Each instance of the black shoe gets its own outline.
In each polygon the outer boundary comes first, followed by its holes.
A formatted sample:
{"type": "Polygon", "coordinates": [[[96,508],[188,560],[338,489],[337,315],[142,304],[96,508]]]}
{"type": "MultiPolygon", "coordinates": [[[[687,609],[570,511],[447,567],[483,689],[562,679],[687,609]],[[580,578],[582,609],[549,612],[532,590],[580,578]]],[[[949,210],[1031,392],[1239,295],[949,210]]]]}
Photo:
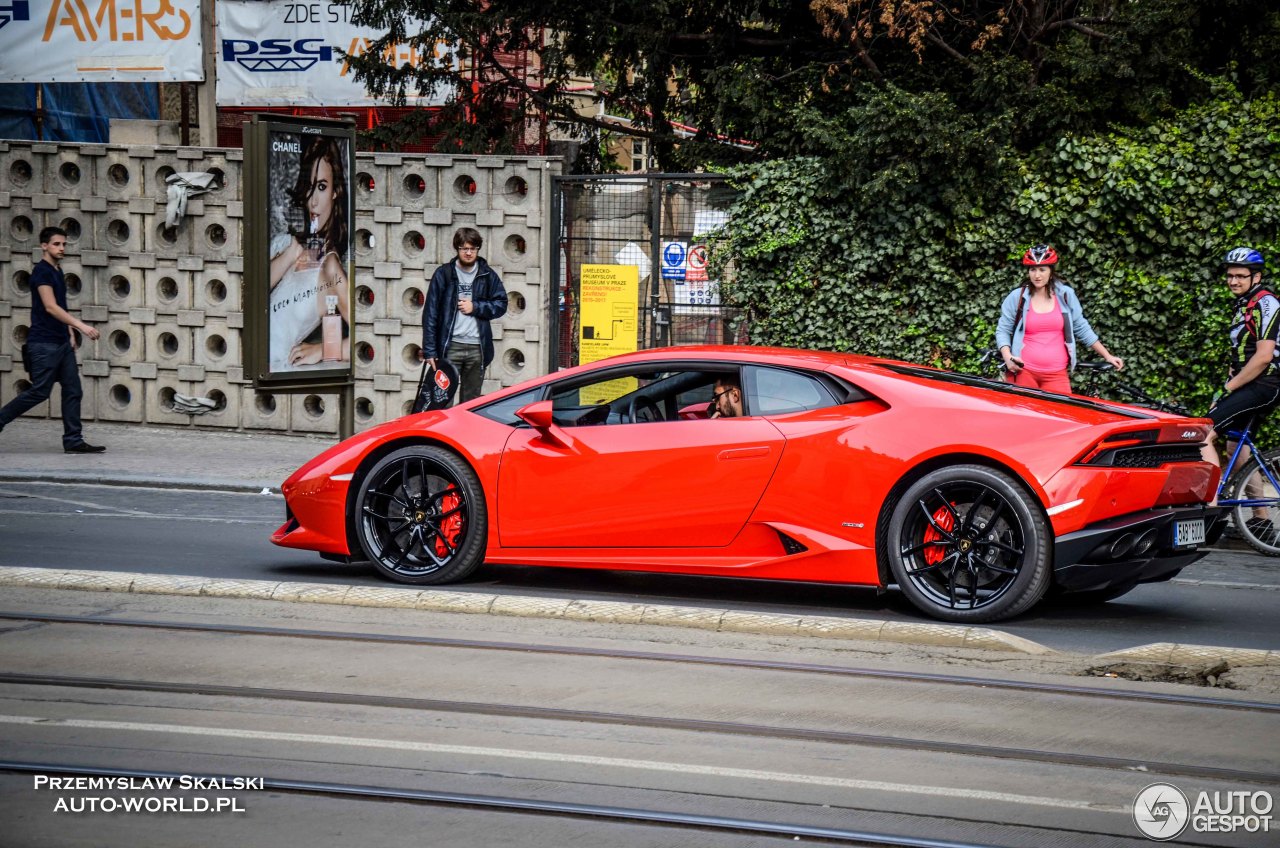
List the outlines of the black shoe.
{"type": "Polygon", "coordinates": [[[72,446],[64,447],[64,453],[77,453],[84,454],[105,452],[106,448],[103,446],[97,446],[89,444],[86,442],[81,442],[72,446]]]}
{"type": "Polygon", "coordinates": [[[1275,532],[1275,528],[1271,520],[1266,518],[1255,517],[1248,520],[1246,524],[1249,531],[1254,537],[1267,542],[1271,541],[1275,532]]]}

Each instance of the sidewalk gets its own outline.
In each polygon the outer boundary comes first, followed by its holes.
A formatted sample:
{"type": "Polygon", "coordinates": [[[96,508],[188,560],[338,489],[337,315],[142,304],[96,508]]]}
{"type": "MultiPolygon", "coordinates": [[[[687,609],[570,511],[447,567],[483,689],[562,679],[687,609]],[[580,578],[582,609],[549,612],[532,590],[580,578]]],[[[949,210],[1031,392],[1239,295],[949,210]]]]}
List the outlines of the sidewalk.
{"type": "Polygon", "coordinates": [[[62,420],[19,418],[0,432],[0,480],[33,480],[231,490],[260,492],[264,487],[278,492],[282,482],[299,466],[334,443],[337,438],[187,429],[90,421],[85,424],[86,441],[108,448],[104,454],[67,454],[62,451],[62,420]]]}

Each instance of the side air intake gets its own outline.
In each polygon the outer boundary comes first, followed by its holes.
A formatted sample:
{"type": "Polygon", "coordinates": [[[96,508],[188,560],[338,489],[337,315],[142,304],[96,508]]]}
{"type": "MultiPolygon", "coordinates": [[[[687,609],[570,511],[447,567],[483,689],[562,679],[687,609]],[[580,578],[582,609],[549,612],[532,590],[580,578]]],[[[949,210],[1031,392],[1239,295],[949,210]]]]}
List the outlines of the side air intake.
{"type": "Polygon", "coordinates": [[[807,551],[807,547],[800,542],[780,531],[777,531],[785,552],[789,555],[793,555],[807,551]]]}

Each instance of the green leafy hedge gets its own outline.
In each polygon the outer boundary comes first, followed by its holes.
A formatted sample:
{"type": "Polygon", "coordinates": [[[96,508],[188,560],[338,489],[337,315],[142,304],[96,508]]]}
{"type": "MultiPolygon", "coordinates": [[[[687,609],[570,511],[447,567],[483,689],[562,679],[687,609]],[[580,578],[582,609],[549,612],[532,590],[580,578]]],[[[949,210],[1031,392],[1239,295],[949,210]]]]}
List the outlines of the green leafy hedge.
{"type": "Polygon", "coordinates": [[[1226,83],[1216,82],[1216,98],[1145,129],[1088,137],[1066,137],[1026,155],[1001,139],[1001,126],[978,126],[940,96],[883,88],[864,95],[843,115],[827,117],[796,112],[813,141],[814,155],[743,167],[730,173],[741,192],[712,264],[720,273],[724,302],[748,309],[752,342],[851,351],[974,371],[979,354],[992,343],[1001,299],[1024,278],[1016,260],[1031,243],[1052,242],[1062,257],[1058,272],[1079,292],[1086,316],[1112,352],[1125,358],[1128,375],[1155,395],[1180,399],[1194,410],[1204,410],[1225,379],[1226,325],[1230,298],[1216,263],[1227,250],[1242,243],[1256,246],[1271,258],[1270,272],[1280,266],[1280,99],[1273,93],[1245,100],[1226,83]]]}

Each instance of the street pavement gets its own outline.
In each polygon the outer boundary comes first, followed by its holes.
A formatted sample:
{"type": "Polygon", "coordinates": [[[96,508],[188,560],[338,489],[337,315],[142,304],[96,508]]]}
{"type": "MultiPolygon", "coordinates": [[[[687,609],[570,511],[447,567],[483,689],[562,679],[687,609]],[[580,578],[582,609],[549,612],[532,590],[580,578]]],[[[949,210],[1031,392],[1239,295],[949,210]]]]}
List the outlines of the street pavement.
{"type": "Polygon", "coordinates": [[[23,418],[10,423],[0,434],[0,480],[27,480],[247,491],[259,491],[266,487],[277,493],[282,482],[301,465],[336,442],[336,437],[295,436],[263,433],[171,428],[131,424],[86,422],[85,440],[108,449],[102,454],[66,454],[61,447],[61,420],[23,418]]]}

